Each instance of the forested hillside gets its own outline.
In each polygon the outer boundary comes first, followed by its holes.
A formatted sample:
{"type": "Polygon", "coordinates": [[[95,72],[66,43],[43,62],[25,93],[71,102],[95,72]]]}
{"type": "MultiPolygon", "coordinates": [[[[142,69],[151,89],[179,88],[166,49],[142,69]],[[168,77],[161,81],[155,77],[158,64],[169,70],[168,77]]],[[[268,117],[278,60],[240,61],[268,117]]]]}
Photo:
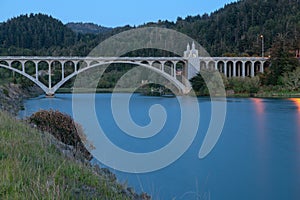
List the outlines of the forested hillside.
{"type": "Polygon", "coordinates": [[[72,23],[67,23],[66,26],[71,29],[75,32],[77,33],[88,34],[98,34],[105,33],[112,30],[112,28],[109,28],[94,24],[95,23],[81,23],[83,22],[78,23],[70,22],[72,23]]]}
{"type": "Polygon", "coordinates": [[[242,0],[228,5],[223,8],[209,15],[188,16],[184,19],[178,18],[176,23],[164,22],[158,23],[167,27],[174,28],[194,38],[208,50],[211,55],[215,56],[219,56],[226,53],[234,53],[238,54],[247,53],[250,55],[260,54],[261,43],[260,36],[263,33],[264,37],[265,46],[267,50],[271,47],[278,34],[286,34],[286,41],[292,44],[291,48],[299,48],[300,44],[300,0],[242,0]]]}
{"type": "Polygon", "coordinates": [[[61,21],[45,14],[26,14],[9,20],[0,24],[0,55],[26,55],[69,56],[85,56],[100,42],[112,35],[132,27],[127,26],[113,29],[107,28],[103,28],[100,32],[100,26],[95,25],[79,24],[81,23],[64,25],[61,21]],[[98,34],[86,33],[90,32],[92,27],[102,34],[98,34]]]}
{"type": "MultiPolygon", "coordinates": [[[[205,47],[212,56],[230,55],[249,55],[251,56],[260,55],[261,49],[261,40],[260,35],[264,35],[266,55],[268,55],[273,44],[276,40],[277,34],[284,35],[286,43],[290,46],[290,50],[294,50],[300,47],[300,0],[241,0],[230,4],[210,14],[205,14],[201,16],[189,16],[184,19],[179,17],[176,22],[162,21],[145,24],[140,26],[155,26],[171,28],[177,30],[190,36],[205,47]]],[[[104,28],[98,25],[79,23],[72,23],[65,25],[58,20],[46,15],[41,14],[22,15],[9,20],[0,24],[0,55],[74,55],[83,56],[88,54],[91,49],[106,38],[121,31],[135,28],[128,26],[111,29],[104,28]]]]}
{"type": "Polygon", "coordinates": [[[29,15],[22,15],[16,18],[11,19],[4,23],[0,25],[0,33],[1,49],[4,54],[7,51],[13,51],[14,48],[27,50],[33,50],[46,49],[57,46],[61,48],[74,45],[76,38],[76,34],[71,30],[63,25],[60,21],[49,16],[44,15],[40,14],[36,15],[31,14],[29,15]]]}

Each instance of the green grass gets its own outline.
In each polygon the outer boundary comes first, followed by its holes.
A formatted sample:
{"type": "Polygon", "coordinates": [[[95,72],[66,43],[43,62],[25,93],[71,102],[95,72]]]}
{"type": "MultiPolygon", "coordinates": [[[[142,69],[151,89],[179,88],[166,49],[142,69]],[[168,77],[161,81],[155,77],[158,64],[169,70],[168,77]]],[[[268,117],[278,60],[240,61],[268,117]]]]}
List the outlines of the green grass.
{"type": "Polygon", "coordinates": [[[280,97],[285,98],[296,97],[300,97],[300,93],[298,92],[283,91],[279,92],[277,91],[273,91],[275,92],[267,92],[259,93],[255,96],[260,97],[280,97]]]}
{"type": "Polygon", "coordinates": [[[74,159],[68,158],[59,151],[53,141],[53,137],[47,134],[43,134],[25,124],[20,122],[7,114],[0,111],[0,199],[97,199],[129,199],[121,194],[122,186],[104,175],[96,174],[94,170],[88,165],[79,162],[74,159]]]}

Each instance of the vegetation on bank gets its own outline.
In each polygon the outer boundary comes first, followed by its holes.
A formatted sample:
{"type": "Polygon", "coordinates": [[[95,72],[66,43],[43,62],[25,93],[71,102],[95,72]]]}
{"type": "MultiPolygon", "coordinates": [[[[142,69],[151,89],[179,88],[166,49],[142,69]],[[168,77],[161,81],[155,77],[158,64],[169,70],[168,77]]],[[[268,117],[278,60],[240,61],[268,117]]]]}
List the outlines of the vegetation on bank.
{"type": "MultiPolygon", "coordinates": [[[[300,97],[300,68],[298,68],[293,71],[285,73],[281,78],[281,84],[271,85],[263,84],[261,75],[256,76],[252,78],[248,77],[237,77],[227,78],[221,75],[226,93],[227,96],[234,97],[247,97],[251,96],[260,97],[300,97]]],[[[221,93],[209,93],[207,86],[207,84],[204,80],[202,76],[206,73],[213,73],[211,72],[203,72],[199,73],[196,77],[194,77],[191,81],[193,89],[197,96],[217,96],[221,93]]],[[[213,84],[215,83],[209,79],[208,84],[213,85],[213,92],[217,91],[224,86],[218,86],[213,84]]]]}
{"type": "MultiPolygon", "coordinates": [[[[299,96],[300,90],[300,60],[295,58],[294,53],[291,49],[292,44],[287,41],[286,36],[288,35],[278,34],[276,38],[276,42],[273,44],[272,48],[270,61],[270,65],[263,74],[259,73],[254,77],[231,77],[229,78],[222,75],[223,83],[228,96],[257,96],[262,97],[291,96],[299,96]]],[[[214,86],[211,88],[217,88],[221,86],[215,86],[216,82],[211,77],[210,79],[211,74],[217,73],[208,70],[204,70],[195,77],[191,79],[192,86],[195,91],[197,95],[201,96],[214,95],[209,93],[206,85],[209,84],[214,86]],[[205,83],[203,76],[207,77],[208,83],[205,83]]]]}
{"type": "MultiPolygon", "coordinates": [[[[17,115],[19,111],[23,109],[23,99],[35,96],[41,94],[41,89],[40,91],[39,87],[34,85],[29,87],[25,87],[19,84],[9,83],[0,83],[0,110],[3,110],[8,112],[12,114],[13,115],[17,115]]],[[[7,80],[2,79],[3,82],[6,82],[7,80]]]]}
{"type": "Polygon", "coordinates": [[[106,170],[101,169],[97,167],[92,167],[88,162],[80,162],[71,157],[67,157],[65,153],[62,153],[61,148],[66,149],[63,144],[59,143],[54,137],[46,133],[42,133],[19,121],[0,110],[0,172],[0,199],[121,199],[146,199],[150,198],[146,194],[138,195],[133,192],[124,185],[117,183],[115,176],[106,170]]]}
{"type": "Polygon", "coordinates": [[[82,154],[85,159],[90,160],[93,158],[89,151],[94,147],[88,142],[81,126],[72,119],[71,116],[62,113],[58,111],[50,110],[41,110],[31,115],[28,119],[29,123],[34,124],[40,131],[47,132],[51,134],[58,140],[66,145],[70,145],[75,148],[75,152],[82,154]]]}

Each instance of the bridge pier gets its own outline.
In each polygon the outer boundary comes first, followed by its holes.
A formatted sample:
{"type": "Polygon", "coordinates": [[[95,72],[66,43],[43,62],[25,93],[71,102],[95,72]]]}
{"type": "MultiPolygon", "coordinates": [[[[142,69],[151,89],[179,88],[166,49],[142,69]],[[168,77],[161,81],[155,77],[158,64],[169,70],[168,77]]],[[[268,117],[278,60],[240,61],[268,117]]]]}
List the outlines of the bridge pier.
{"type": "Polygon", "coordinates": [[[47,98],[54,98],[55,96],[55,94],[53,93],[46,93],[45,96],[47,98]]]}

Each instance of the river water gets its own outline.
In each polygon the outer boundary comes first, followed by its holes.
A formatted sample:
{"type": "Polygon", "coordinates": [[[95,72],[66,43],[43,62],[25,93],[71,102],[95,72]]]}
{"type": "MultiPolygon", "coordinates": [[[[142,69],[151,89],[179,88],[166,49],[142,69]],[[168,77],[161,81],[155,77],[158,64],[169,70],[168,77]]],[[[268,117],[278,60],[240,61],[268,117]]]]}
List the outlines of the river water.
{"type": "MultiPolygon", "coordinates": [[[[300,199],[300,99],[271,99],[249,98],[228,98],[225,124],[221,136],[212,151],[203,159],[199,159],[198,154],[204,137],[210,122],[211,114],[211,103],[209,98],[198,98],[200,114],[199,126],[197,135],[188,149],[181,157],[167,167],[153,172],[137,174],[121,172],[117,170],[111,169],[117,176],[120,181],[125,182],[139,192],[143,191],[149,193],[155,199],[233,199],[300,199]]],[[[165,108],[167,118],[163,129],[155,136],[144,140],[131,137],[125,134],[118,126],[114,120],[111,110],[111,94],[96,94],[95,101],[95,108],[99,123],[111,141],[121,148],[131,152],[143,153],[157,150],[163,147],[174,138],[179,127],[181,116],[179,102],[176,98],[148,97],[135,94],[131,97],[129,108],[132,119],[140,126],[145,126],[151,122],[148,113],[151,106],[158,104],[165,108]]],[[[26,117],[41,109],[53,109],[73,115],[72,107],[72,94],[57,94],[55,98],[46,98],[42,96],[25,101],[25,110],[20,112],[20,117],[26,117]]],[[[73,97],[85,101],[85,95],[78,94],[73,97]]],[[[118,94],[117,98],[124,98],[127,94],[118,94]]],[[[119,107],[125,106],[120,103],[119,107]]]]}

